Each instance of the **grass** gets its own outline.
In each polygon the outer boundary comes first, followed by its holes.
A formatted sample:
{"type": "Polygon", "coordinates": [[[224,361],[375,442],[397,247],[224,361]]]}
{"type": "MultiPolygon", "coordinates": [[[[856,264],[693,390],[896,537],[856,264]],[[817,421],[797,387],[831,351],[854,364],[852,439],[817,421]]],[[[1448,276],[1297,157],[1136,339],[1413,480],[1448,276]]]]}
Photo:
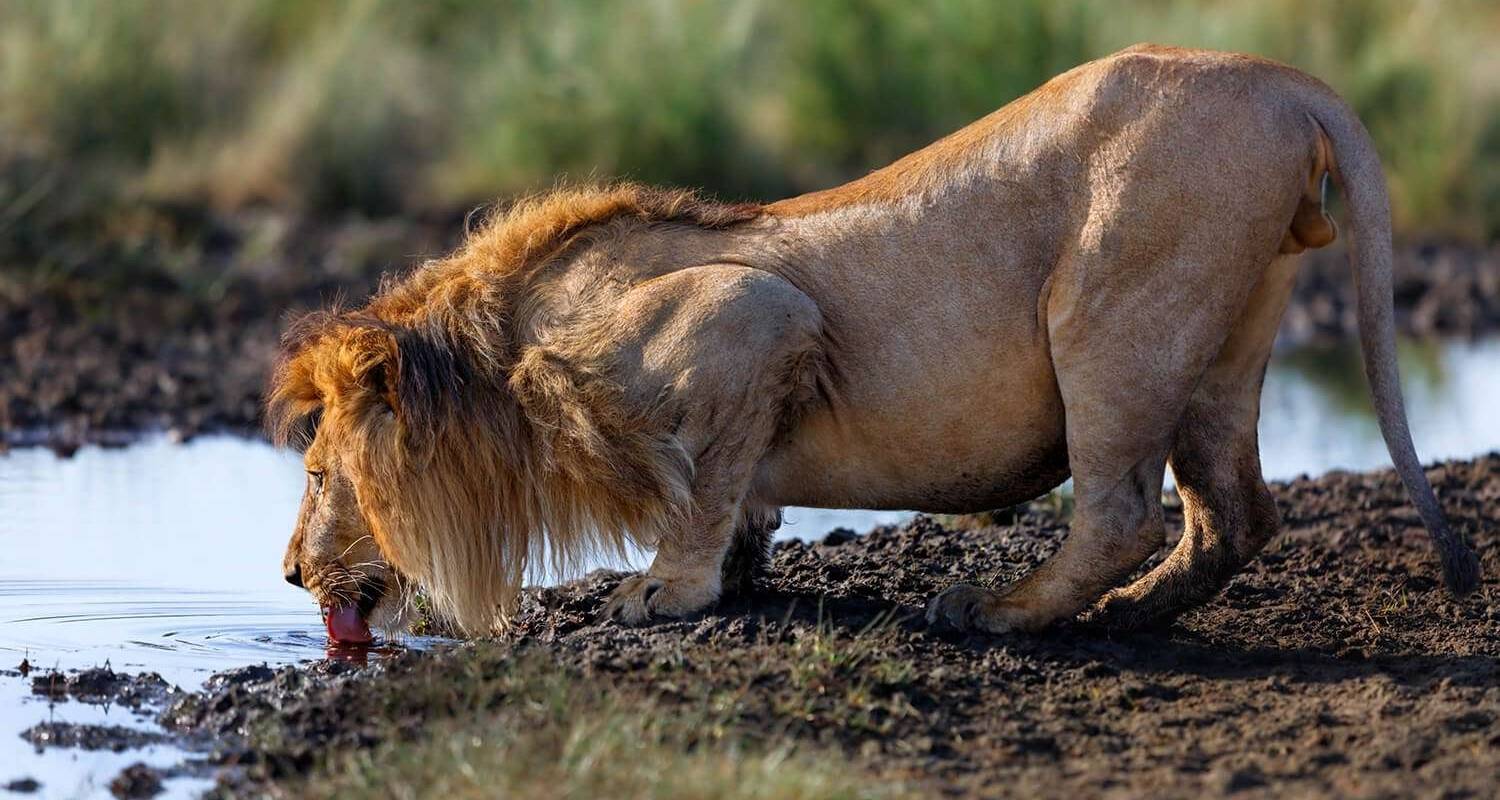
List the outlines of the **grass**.
{"type": "Polygon", "coordinates": [[[795,638],[778,649],[784,656],[783,670],[764,677],[786,688],[773,698],[772,706],[777,717],[817,725],[832,725],[878,737],[890,736],[901,719],[916,714],[901,690],[917,676],[915,663],[888,650],[896,620],[885,614],[857,631],[844,630],[820,613],[817,625],[798,629],[795,638]]]}
{"type": "MultiPolygon", "coordinates": [[[[322,747],[311,772],[292,767],[275,783],[253,787],[256,793],[301,797],[379,796],[383,797],[690,798],[885,798],[909,796],[901,785],[876,778],[838,754],[761,731],[747,739],[741,697],[716,681],[695,681],[686,664],[663,663],[619,684],[584,677],[543,654],[481,650],[444,660],[426,659],[391,684],[360,685],[340,717],[357,729],[353,718],[378,721],[382,743],[372,747],[322,747]],[[675,686],[674,677],[693,687],[690,693],[648,689],[638,684],[675,686]]],[[[269,761],[307,746],[302,734],[277,717],[252,724],[252,736],[269,761]]],[[[863,653],[863,634],[842,642],[863,653]]],[[[832,630],[815,635],[831,645],[832,630]]]]}
{"type": "Polygon", "coordinates": [[[421,736],[333,758],[326,769],[305,783],[285,787],[291,796],[328,798],[353,796],[474,798],[485,797],[571,798],[616,797],[645,798],[868,798],[896,796],[883,785],[846,768],[841,759],[815,759],[788,746],[765,751],[713,736],[720,727],[710,715],[621,704],[599,688],[533,661],[510,672],[506,712],[441,724],[425,730],[421,736]]]}
{"type": "Polygon", "coordinates": [[[781,3],[717,0],[436,2],[245,0],[222,4],[174,0],[0,0],[0,223],[12,237],[29,228],[80,236],[111,228],[111,209],[135,210],[143,203],[235,210],[264,204],[315,215],[445,213],[570,177],[627,175],[649,181],[703,186],[722,196],[774,198],[855,177],[989,112],[1070,66],[1141,40],[1252,51],[1294,63],[1325,79],[1348,97],[1372,129],[1389,169],[1397,223],[1407,233],[1486,240],[1500,235],[1500,62],[1492,43],[1500,36],[1500,8],[1480,0],[1414,3],[1407,0],[1154,0],[1127,6],[1101,0],[1023,0],[1002,4],[970,0],[781,3]]]}

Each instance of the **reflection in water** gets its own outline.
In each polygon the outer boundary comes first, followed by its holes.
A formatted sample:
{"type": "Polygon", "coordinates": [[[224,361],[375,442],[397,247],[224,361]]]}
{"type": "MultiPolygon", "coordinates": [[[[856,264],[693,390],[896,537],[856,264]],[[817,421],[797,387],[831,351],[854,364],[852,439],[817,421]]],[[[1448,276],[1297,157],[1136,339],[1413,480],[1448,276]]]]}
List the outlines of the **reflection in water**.
{"type": "MultiPolygon", "coordinates": [[[[220,437],[180,446],[157,440],[121,450],[86,449],[68,461],[41,450],[23,450],[0,458],[0,668],[13,668],[24,656],[39,668],[92,666],[108,662],[121,670],[156,670],[178,685],[195,686],[213,670],[259,661],[277,664],[324,657],[327,637],[308,595],[281,582],[279,566],[282,548],[293,524],[304,481],[298,459],[257,442],[220,437]]],[[[1263,463],[1268,477],[1283,478],[1335,468],[1372,469],[1389,464],[1365,390],[1357,349],[1348,347],[1281,354],[1266,378],[1261,425],[1263,463]]],[[[1493,412],[1500,393],[1500,340],[1488,343],[1407,345],[1401,352],[1413,433],[1424,459],[1467,456],[1500,446],[1500,415],[1493,412]]],[[[51,716],[64,721],[134,724],[122,710],[106,711],[70,702],[53,708],[32,699],[19,678],[0,677],[0,784],[26,773],[59,781],[52,787],[66,796],[108,777],[143,755],[54,751],[35,757],[14,732],[51,716]]],[[[789,509],[782,535],[813,539],[838,526],[862,530],[905,518],[901,512],[859,512],[789,509]]],[[[167,747],[144,759],[176,760],[167,747]]],[[[435,642],[417,639],[404,644],[423,648],[435,642]]]]}
{"type": "MultiPolygon", "coordinates": [[[[1389,459],[1374,416],[1357,344],[1332,347],[1305,348],[1278,355],[1268,372],[1262,399],[1260,429],[1263,470],[1269,478],[1282,479],[1339,469],[1362,470],[1389,467],[1389,459]]],[[[1477,342],[1400,342],[1399,355],[1410,428],[1419,454],[1425,463],[1443,458],[1468,457],[1500,447],[1500,413],[1495,413],[1500,392],[1500,340],[1477,342]]]]}
{"type": "MultiPolygon", "coordinates": [[[[1359,348],[1353,342],[1304,346],[1278,356],[1276,364],[1278,372],[1296,378],[1287,385],[1306,384],[1321,396],[1331,411],[1343,417],[1365,417],[1374,422],[1374,414],[1359,348]]],[[[1408,392],[1415,390],[1443,395],[1449,378],[1444,356],[1450,353],[1456,358],[1465,358],[1465,347],[1432,340],[1400,340],[1398,344],[1398,358],[1408,392]]],[[[1458,371],[1467,371],[1461,364],[1458,371]]]]}
{"type": "MultiPolygon", "coordinates": [[[[139,714],[123,707],[69,702],[51,703],[31,696],[28,685],[20,679],[0,676],[0,796],[60,798],[110,797],[108,782],[123,769],[138,762],[160,769],[171,769],[189,755],[171,744],[158,744],[117,753],[106,749],[89,751],[58,747],[50,747],[39,751],[18,735],[23,730],[41,722],[69,723],[79,725],[117,726],[159,732],[150,714],[139,714]],[[42,784],[39,794],[10,795],[2,789],[9,781],[30,777],[42,784]]],[[[195,797],[213,785],[209,778],[184,776],[165,781],[165,792],[157,798],[195,797]]]]}

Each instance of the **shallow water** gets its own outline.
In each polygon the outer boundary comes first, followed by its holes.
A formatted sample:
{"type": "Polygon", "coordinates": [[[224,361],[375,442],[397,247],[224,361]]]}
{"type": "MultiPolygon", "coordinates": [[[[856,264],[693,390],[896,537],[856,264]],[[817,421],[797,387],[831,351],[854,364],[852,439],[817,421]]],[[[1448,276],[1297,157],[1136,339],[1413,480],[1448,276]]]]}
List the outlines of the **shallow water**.
{"type": "MultiPolygon", "coordinates": [[[[89,448],[64,461],[43,450],[22,450],[0,458],[0,668],[12,668],[26,657],[34,668],[74,668],[109,663],[118,670],[155,670],[172,682],[191,689],[215,670],[251,663],[280,664],[325,657],[325,638],[317,611],[305,593],[281,582],[278,563],[305,483],[298,458],[254,441],[210,436],[182,446],[157,439],[117,451],[89,448]]],[[[1387,456],[1374,423],[1354,350],[1297,350],[1277,357],[1266,379],[1261,426],[1263,461],[1268,478],[1386,466],[1387,456]]],[[[1477,343],[1426,343],[1403,347],[1402,358],[1413,435],[1424,460],[1468,456],[1500,447],[1500,340],[1477,343]]],[[[121,767],[138,760],[170,764],[179,755],[168,746],[122,754],[51,750],[39,757],[13,733],[46,719],[140,725],[126,710],[33,700],[21,679],[0,676],[0,785],[28,773],[44,783],[44,797],[96,793],[121,767]]],[[[860,512],[790,509],[781,536],[815,538],[838,526],[860,530],[904,519],[902,512],[860,512]]],[[[175,794],[201,786],[191,779],[168,784],[175,794]]],[[[403,646],[428,647],[441,642],[409,638],[403,646]]]]}

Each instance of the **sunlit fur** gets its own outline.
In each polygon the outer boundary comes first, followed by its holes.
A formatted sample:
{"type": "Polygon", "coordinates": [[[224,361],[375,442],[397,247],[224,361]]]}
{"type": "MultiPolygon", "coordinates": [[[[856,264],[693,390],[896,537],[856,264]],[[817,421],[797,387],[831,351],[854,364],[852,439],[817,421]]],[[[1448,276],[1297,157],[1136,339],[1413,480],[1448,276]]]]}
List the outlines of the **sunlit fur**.
{"type": "Polygon", "coordinates": [[[545,559],[562,570],[601,550],[620,554],[631,540],[648,547],[672,520],[689,512],[692,463],[671,432],[668,408],[629,408],[611,377],[591,371],[582,357],[598,345],[584,327],[548,337],[544,345],[518,336],[512,323],[532,299],[535,280],[553,258],[610,221],[677,222],[718,229],[757,217],[759,207],[713,204],[685,191],[666,191],[625,184],[560,190],[521,202],[476,230],[455,255],[429,263],[380,292],[363,310],[311,313],[288,330],[268,396],[267,425],[278,444],[332,450],[356,487],[359,510],[382,553],[395,568],[424,587],[436,611],[472,635],[496,630],[514,611],[527,566],[545,559]]]}
{"type": "Polygon", "coordinates": [[[1295,275],[1294,253],[1332,241],[1321,188],[1327,175],[1346,197],[1363,353],[1378,419],[1395,464],[1440,552],[1448,585],[1459,596],[1479,584],[1476,556],[1445,522],[1407,430],[1395,359],[1389,206],[1379,159],[1358,117],[1324,84],[1284,66],[1245,56],[1144,45],[1080,66],[958,132],[846,186],[760,208],[709,205],[688,194],[623,187],[563,192],[532,200],[484,228],[456,255],[385,291],[362,313],[314,317],[292,332],[270,415],[284,437],[321,403],[328,407],[308,457],[337,453],[356,486],[359,512],[394,568],[418,579],[468,631],[491,628],[511,609],[525,562],[549,546],[562,560],[593,547],[619,547],[629,532],[658,540],[651,568],[618,584],[601,614],[629,625],[698,613],[722,597],[729,550],[748,540],[762,551],[777,508],[803,506],[963,512],[1024,502],[1071,475],[1076,501],[1069,539],[1042,565],[1008,588],[950,586],[929,605],[930,622],[997,633],[1037,630],[1092,608],[1128,627],[1167,618],[1213,595],[1276,534],[1277,516],[1260,472],[1256,431],[1261,379],[1295,275]],[[1190,524],[1170,558],[1123,588],[1166,538],[1158,489],[1170,462],[1190,524]]]}

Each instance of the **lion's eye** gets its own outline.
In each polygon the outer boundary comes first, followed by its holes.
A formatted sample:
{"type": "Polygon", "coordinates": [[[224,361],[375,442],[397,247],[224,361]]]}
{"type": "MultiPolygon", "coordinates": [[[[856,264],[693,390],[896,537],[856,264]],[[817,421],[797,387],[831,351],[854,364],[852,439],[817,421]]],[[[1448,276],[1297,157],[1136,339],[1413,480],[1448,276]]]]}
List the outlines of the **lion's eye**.
{"type": "Polygon", "coordinates": [[[308,470],[307,473],[309,479],[311,491],[315,494],[321,493],[324,481],[324,472],[320,470],[308,470]]]}

